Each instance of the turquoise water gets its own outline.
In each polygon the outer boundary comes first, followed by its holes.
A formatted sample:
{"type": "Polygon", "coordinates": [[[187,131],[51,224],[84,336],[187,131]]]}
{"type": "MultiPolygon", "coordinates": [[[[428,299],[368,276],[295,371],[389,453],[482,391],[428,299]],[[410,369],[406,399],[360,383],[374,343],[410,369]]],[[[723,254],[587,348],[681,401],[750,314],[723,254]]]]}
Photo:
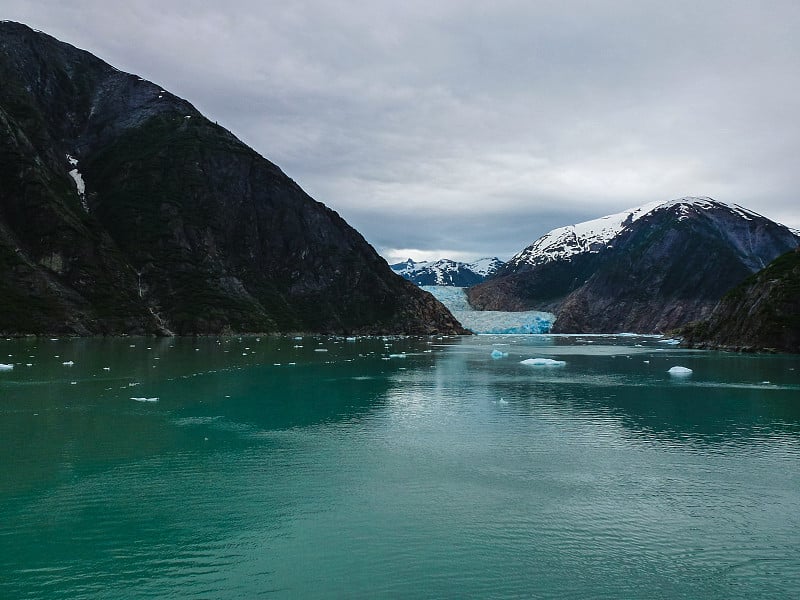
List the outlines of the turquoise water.
{"type": "Polygon", "coordinates": [[[649,598],[794,598],[800,596],[800,356],[748,356],[677,349],[656,338],[606,337],[475,336],[470,338],[420,339],[245,338],[0,341],[0,363],[15,364],[0,377],[0,598],[649,598]],[[563,366],[533,367],[519,361],[542,357],[565,362],[563,366]],[[676,364],[694,369],[691,377],[673,378],[666,371],[676,364]],[[509,355],[491,359],[493,348],[509,355]]]}

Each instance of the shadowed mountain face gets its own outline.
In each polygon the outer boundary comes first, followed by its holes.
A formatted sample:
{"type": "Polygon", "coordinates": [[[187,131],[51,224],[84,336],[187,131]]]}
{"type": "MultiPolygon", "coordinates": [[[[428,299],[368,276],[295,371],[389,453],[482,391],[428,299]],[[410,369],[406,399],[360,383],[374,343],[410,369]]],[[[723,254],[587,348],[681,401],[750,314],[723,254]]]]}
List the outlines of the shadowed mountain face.
{"type": "Polygon", "coordinates": [[[779,257],[764,269],[751,276],[724,296],[706,321],[692,324],[685,329],[686,343],[693,347],[741,350],[775,350],[785,352],[800,353],[800,246],[798,248],[779,257]]]}
{"type": "Polygon", "coordinates": [[[553,331],[565,333],[634,331],[643,333],[664,331],[708,317],[719,299],[731,288],[778,256],[797,245],[797,238],[789,229],[752,212],[705,198],[686,198],[665,203],[649,205],[626,213],[551,232],[512,259],[498,276],[469,290],[470,303],[477,308],[495,310],[549,310],[557,314],[553,331]]]}
{"type": "Polygon", "coordinates": [[[374,249],[333,211],[315,201],[278,168],[197,111],[191,104],[140,78],[119,71],[91,55],[20,24],[4,22],[0,24],[0,322],[1,333],[210,333],[241,331],[305,331],[339,333],[461,333],[462,327],[436,299],[394,274],[374,249]]]}

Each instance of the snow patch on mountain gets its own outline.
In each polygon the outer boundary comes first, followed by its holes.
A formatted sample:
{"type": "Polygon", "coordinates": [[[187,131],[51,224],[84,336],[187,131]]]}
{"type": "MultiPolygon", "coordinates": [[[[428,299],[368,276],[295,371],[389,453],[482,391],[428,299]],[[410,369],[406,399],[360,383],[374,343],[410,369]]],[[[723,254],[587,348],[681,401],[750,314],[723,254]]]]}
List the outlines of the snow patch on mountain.
{"type": "Polygon", "coordinates": [[[75,183],[78,195],[80,199],[82,207],[88,214],[89,208],[86,199],[86,192],[85,183],[82,176],[77,167],[78,163],[78,160],[67,153],[66,158],[70,166],[75,167],[68,172],[68,173],[75,183]]]}

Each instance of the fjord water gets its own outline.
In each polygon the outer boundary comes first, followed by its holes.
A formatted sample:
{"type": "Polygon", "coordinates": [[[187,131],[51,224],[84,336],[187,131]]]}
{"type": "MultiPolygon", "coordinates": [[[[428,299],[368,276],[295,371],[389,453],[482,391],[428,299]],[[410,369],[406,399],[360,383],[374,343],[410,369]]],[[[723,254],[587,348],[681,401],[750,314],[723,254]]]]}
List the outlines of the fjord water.
{"type": "Polygon", "coordinates": [[[0,377],[0,598],[378,598],[791,598],[800,595],[800,357],[740,355],[677,349],[654,337],[476,336],[444,339],[224,338],[220,339],[10,340],[0,342],[1,361],[16,365],[0,377]],[[521,360],[540,357],[566,362],[561,366],[527,366],[521,360]],[[666,371],[677,364],[694,370],[690,377],[671,377],[666,371]],[[491,359],[493,348],[508,355],[491,359]]]}

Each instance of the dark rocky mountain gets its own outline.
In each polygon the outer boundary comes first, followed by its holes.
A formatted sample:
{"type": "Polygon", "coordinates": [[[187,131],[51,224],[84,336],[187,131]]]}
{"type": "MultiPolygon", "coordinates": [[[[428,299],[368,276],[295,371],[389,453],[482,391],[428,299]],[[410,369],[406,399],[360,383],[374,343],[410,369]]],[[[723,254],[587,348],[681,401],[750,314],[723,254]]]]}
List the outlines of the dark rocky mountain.
{"type": "Polygon", "coordinates": [[[764,269],[751,276],[724,296],[706,321],[691,324],[682,330],[686,345],[702,348],[713,348],[743,351],[761,351],[768,350],[795,353],[800,353],[800,246],[798,248],[779,257],[764,269]]]}
{"type": "Polygon", "coordinates": [[[655,203],[585,223],[552,231],[514,257],[496,277],[468,290],[470,303],[476,308],[486,310],[549,310],[557,315],[553,331],[567,333],[635,331],[642,333],[668,331],[692,321],[705,319],[725,292],[781,254],[795,247],[799,240],[789,229],[741,207],[727,205],[708,198],[684,198],[662,203],[655,203]]]}
{"type": "Polygon", "coordinates": [[[420,286],[444,286],[467,287],[475,285],[494,275],[504,264],[500,259],[494,257],[480,259],[471,263],[442,259],[435,261],[428,261],[416,262],[409,258],[407,261],[391,265],[394,271],[408,280],[420,286]]]}
{"type": "Polygon", "coordinates": [[[1,22],[0,27],[0,310],[1,334],[62,333],[72,334],[265,332],[294,331],[345,333],[460,333],[464,330],[440,302],[393,273],[371,246],[336,213],[310,197],[280,169],[198,112],[192,105],[149,82],[116,69],[88,53],[17,23],[1,22]]]}

